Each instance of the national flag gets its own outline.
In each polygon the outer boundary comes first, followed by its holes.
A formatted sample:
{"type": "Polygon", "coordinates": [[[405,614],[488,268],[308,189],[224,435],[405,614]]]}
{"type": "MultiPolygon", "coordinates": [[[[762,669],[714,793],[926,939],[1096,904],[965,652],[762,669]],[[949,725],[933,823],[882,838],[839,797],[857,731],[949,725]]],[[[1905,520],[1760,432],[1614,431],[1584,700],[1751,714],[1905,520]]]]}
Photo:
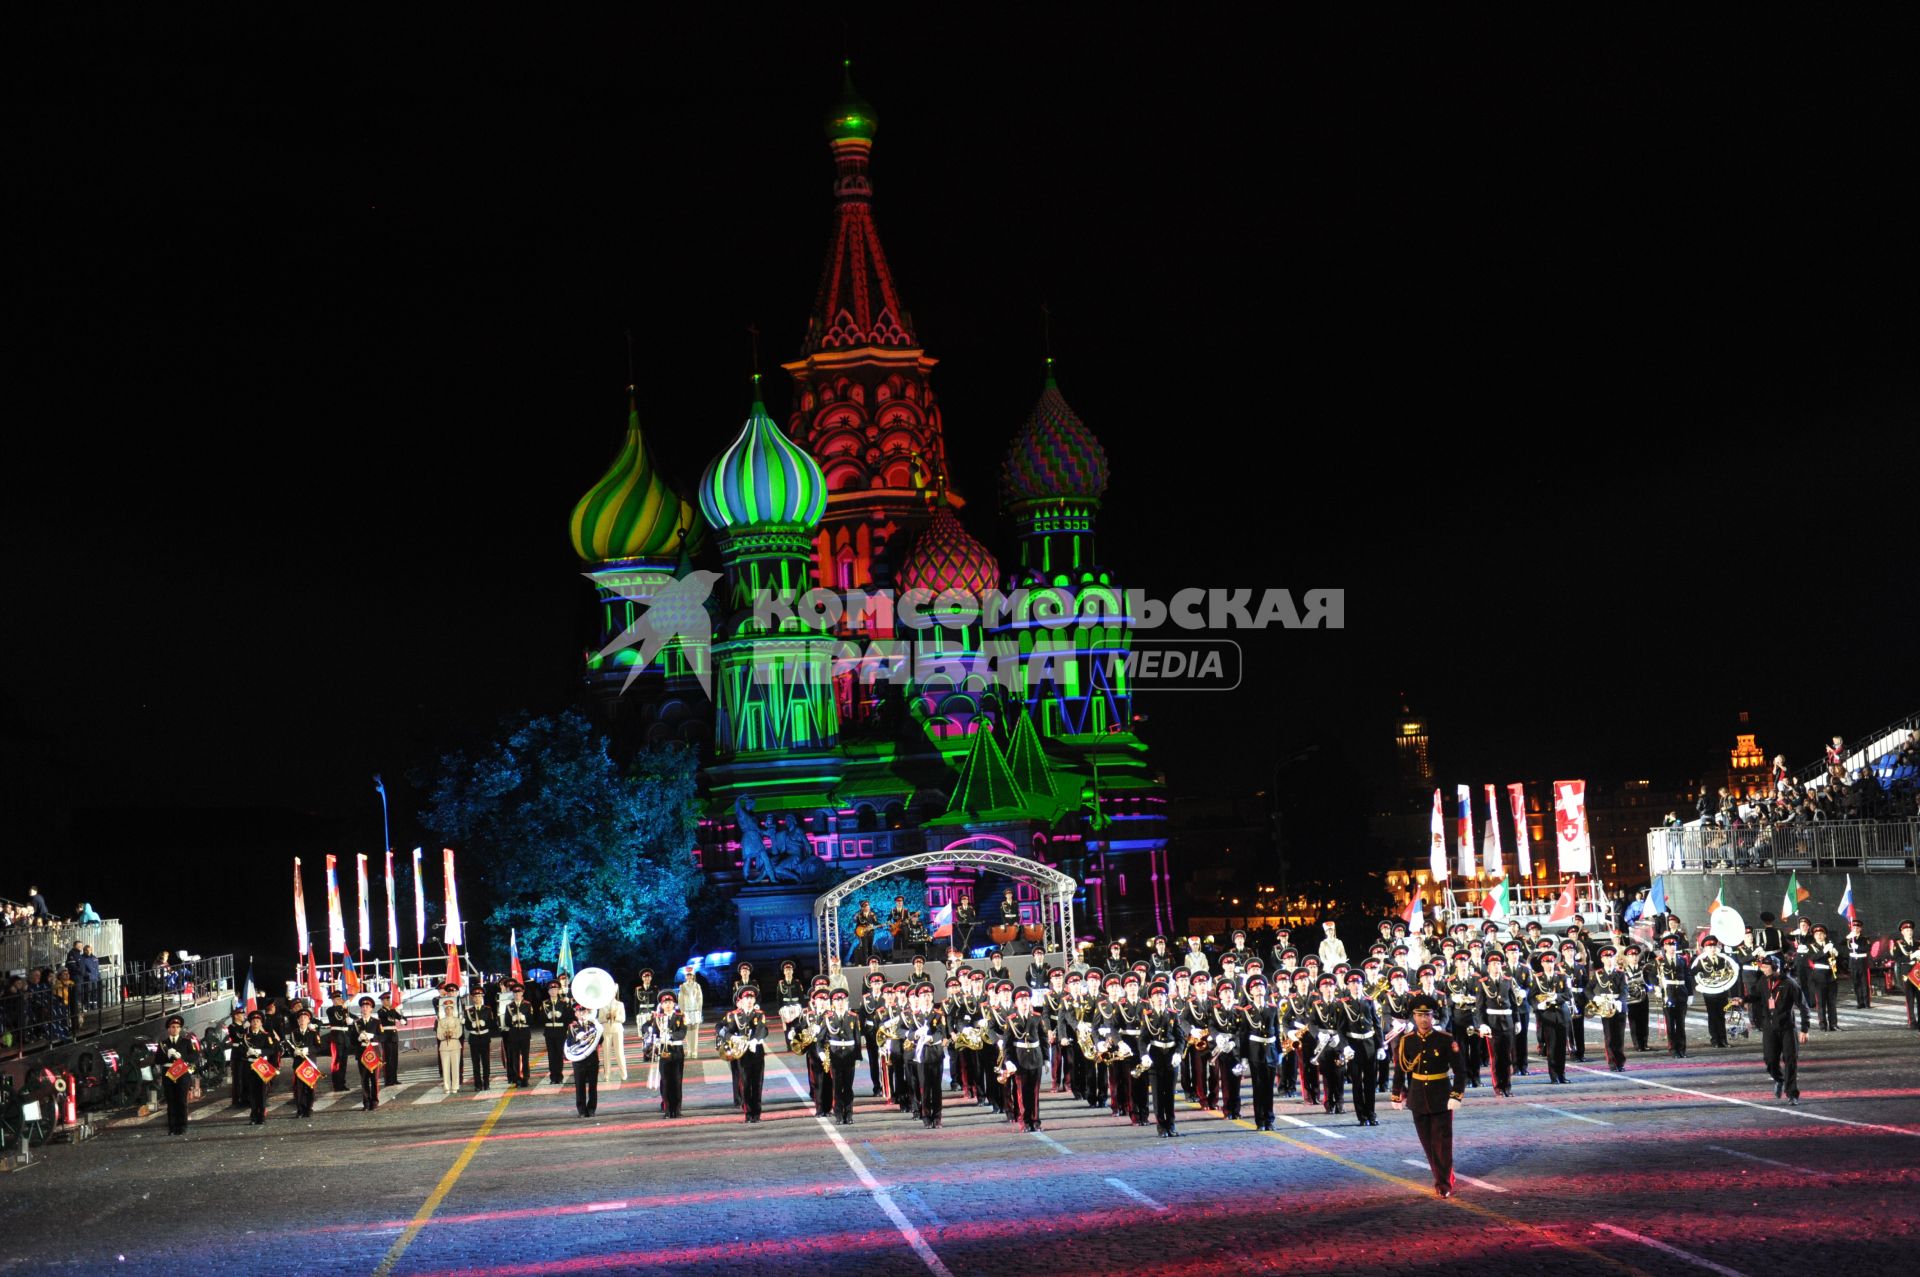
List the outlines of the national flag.
{"type": "Polygon", "coordinates": [[[1481,902],[1482,915],[1490,920],[1503,921],[1510,919],[1510,902],[1508,881],[1503,875],[1486,893],[1481,902]]]}
{"type": "Polygon", "coordinates": [[[1575,873],[1591,875],[1592,871],[1592,851],[1585,804],[1585,780],[1554,781],[1558,863],[1562,875],[1575,873]]]}
{"type": "Polygon", "coordinates": [[[1490,877],[1500,877],[1504,875],[1501,846],[1499,813],[1495,785],[1486,783],[1485,790],[1487,805],[1487,822],[1483,831],[1482,856],[1484,872],[1490,877]]]}
{"type": "Polygon", "coordinates": [[[1717,894],[1709,909],[1709,919],[1718,910],[1729,907],[1726,900],[1724,877],[1720,877],[1717,894]]]}
{"type": "Polygon", "coordinates": [[[329,854],[326,858],[326,873],[328,906],[329,954],[343,954],[347,948],[346,936],[337,875],[337,857],[329,854]]]}
{"type": "Polygon", "coordinates": [[[1448,861],[1444,837],[1444,822],[1442,810],[1442,790],[1435,788],[1431,816],[1430,873],[1436,887],[1443,885],[1448,878],[1448,861]]]}
{"type": "Polygon", "coordinates": [[[413,880],[417,952],[424,949],[425,912],[422,873],[422,848],[416,847],[413,851],[413,880]]]}
{"type": "Polygon", "coordinates": [[[256,991],[253,979],[251,957],[249,957],[243,992],[242,1009],[250,1013],[258,1009],[256,991]]]}
{"type": "Polygon", "coordinates": [[[563,935],[556,967],[557,974],[569,977],[573,974],[574,967],[570,944],[570,928],[563,923],[563,935]]]}
{"type": "Polygon", "coordinates": [[[1838,910],[1839,915],[1844,918],[1851,924],[1857,920],[1856,913],[1851,891],[1850,872],[1846,877],[1845,889],[1838,910]]]}
{"type": "Polygon", "coordinates": [[[304,890],[302,878],[301,858],[296,856],[293,860],[294,905],[295,909],[297,943],[300,953],[306,953],[310,943],[304,899],[304,890]]]}
{"type": "Polygon", "coordinates": [[[1459,872],[1463,878],[1470,879],[1474,876],[1475,856],[1471,833],[1470,793],[1468,785],[1457,785],[1457,845],[1459,872]]]}
{"type": "Polygon", "coordinates": [[[444,943],[451,949],[464,943],[464,935],[459,912],[453,850],[447,847],[443,852],[443,887],[445,899],[444,943]]]}
{"type": "Polygon", "coordinates": [[[1525,810],[1524,783],[1516,782],[1507,785],[1511,811],[1519,876],[1523,881],[1531,877],[1530,848],[1525,810]]]}
{"type": "Polygon", "coordinates": [[[368,857],[365,853],[357,855],[358,917],[358,941],[357,952],[364,954],[370,952],[370,922],[368,876],[368,857]]]}
{"type": "Polygon", "coordinates": [[[1417,889],[1413,894],[1410,904],[1405,914],[1409,934],[1417,934],[1423,923],[1423,897],[1417,889]]]}
{"type": "Polygon", "coordinates": [[[322,987],[318,979],[316,958],[309,945],[305,955],[306,961],[305,979],[307,998],[317,1017],[324,1003],[322,987]]]}
{"type": "Polygon", "coordinates": [[[342,954],[341,981],[345,993],[350,997],[360,994],[362,983],[354,968],[351,952],[342,954]]]}
{"type": "Polygon", "coordinates": [[[525,978],[517,950],[517,933],[516,929],[510,929],[510,976],[515,983],[524,984],[525,978]]]}
{"type": "Polygon", "coordinates": [[[1664,885],[1664,875],[1655,875],[1648,898],[1641,917],[1652,924],[1669,912],[1668,903],[1664,885]]]}
{"type": "Polygon", "coordinates": [[[1790,880],[1785,892],[1780,913],[1783,921],[1797,914],[1799,903],[1810,898],[1810,893],[1799,886],[1797,879],[1797,871],[1790,874],[1790,880]]]}
{"type": "Polygon", "coordinates": [[[1558,922],[1570,921],[1576,916],[1575,891],[1575,884],[1569,881],[1564,886],[1560,894],[1556,899],[1547,921],[1549,925],[1558,922]]]}
{"type": "Polygon", "coordinates": [[[939,907],[933,912],[932,921],[932,936],[937,939],[950,937],[953,924],[953,907],[951,903],[939,907]]]}

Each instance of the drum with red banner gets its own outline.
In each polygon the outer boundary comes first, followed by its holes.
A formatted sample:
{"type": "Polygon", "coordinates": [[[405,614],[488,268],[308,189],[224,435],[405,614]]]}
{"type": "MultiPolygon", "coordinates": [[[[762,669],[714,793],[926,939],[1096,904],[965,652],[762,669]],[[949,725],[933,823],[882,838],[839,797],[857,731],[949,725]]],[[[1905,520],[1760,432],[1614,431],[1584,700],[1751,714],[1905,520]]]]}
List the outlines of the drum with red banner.
{"type": "Polygon", "coordinates": [[[277,1068],[273,1063],[263,1057],[253,1061],[250,1067],[255,1074],[265,1083],[271,1083],[277,1075],[277,1068]]]}
{"type": "Polygon", "coordinates": [[[362,1052],[359,1058],[362,1067],[369,1072],[378,1072],[383,1058],[378,1048],[369,1044],[362,1052]]]}
{"type": "Polygon", "coordinates": [[[310,1088],[316,1087],[321,1075],[320,1071],[311,1060],[302,1059],[294,1070],[294,1076],[302,1083],[310,1088]]]}
{"type": "Polygon", "coordinates": [[[191,1070],[186,1060],[176,1059],[169,1064],[165,1071],[166,1076],[174,1082],[178,1082],[191,1070]]]}

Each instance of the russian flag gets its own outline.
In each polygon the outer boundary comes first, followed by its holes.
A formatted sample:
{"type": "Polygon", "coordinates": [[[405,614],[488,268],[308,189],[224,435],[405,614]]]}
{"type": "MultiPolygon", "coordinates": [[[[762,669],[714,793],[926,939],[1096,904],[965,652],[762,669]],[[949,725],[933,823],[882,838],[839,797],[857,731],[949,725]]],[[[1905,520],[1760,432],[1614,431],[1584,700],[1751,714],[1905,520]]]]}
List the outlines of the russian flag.
{"type": "Polygon", "coordinates": [[[525,978],[517,951],[517,930],[510,928],[510,974],[513,981],[519,984],[525,984],[525,978]]]}
{"type": "Polygon", "coordinates": [[[1423,916],[1423,899],[1420,893],[1416,890],[1406,913],[1405,918],[1410,933],[1417,933],[1422,924],[1423,916]]]}
{"type": "Polygon", "coordinates": [[[1838,909],[1839,915],[1845,918],[1851,924],[1857,920],[1854,903],[1852,899],[1850,873],[1846,878],[1845,890],[1838,909]]]}
{"type": "Polygon", "coordinates": [[[951,937],[953,922],[953,906],[949,903],[935,910],[931,920],[933,929],[932,934],[934,938],[951,937]]]}

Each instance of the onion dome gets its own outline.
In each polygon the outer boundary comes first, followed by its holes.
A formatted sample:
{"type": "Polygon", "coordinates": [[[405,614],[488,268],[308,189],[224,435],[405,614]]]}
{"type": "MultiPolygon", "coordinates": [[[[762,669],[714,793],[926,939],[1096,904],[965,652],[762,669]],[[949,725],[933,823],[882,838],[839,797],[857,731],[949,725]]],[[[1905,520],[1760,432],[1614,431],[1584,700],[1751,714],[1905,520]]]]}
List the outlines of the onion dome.
{"type": "Polygon", "coordinates": [[[896,581],[902,590],[921,589],[936,596],[947,589],[964,591],[976,598],[983,597],[996,587],[999,577],[998,565],[990,551],[966,531],[949,506],[942,503],[932,521],[918,536],[896,574],[896,581]]]}
{"type": "Polygon", "coordinates": [[[1102,445],[1069,406],[1056,385],[1049,358],[1043,394],[1011,444],[1002,469],[1002,493],[1012,502],[1066,498],[1096,501],[1108,486],[1108,463],[1102,445]]]}
{"type": "Polygon", "coordinates": [[[871,106],[859,94],[851,79],[851,58],[843,62],[845,74],[841,98],[829,111],[825,120],[825,132],[830,140],[853,139],[871,140],[877,130],[877,119],[871,106]]]}
{"type": "Polygon", "coordinates": [[[768,414],[760,395],[760,375],[755,373],[753,407],[737,439],[711,463],[701,481],[698,495],[702,511],[713,528],[724,531],[753,527],[794,526],[810,529],[816,527],[824,514],[826,486],[822,472],[811,455],[791,441],[768,414]]]}
{"type": "Polygon", "coordinates": [[[681,551],[682,531],[697,528],[691,504],[674,494],[654,466],[642,436],[635,400],[630,386],[628,428],[622,449],[605,475],[579,500],[572,513],[570,529],[573,547],[581,559],[591,563],[630,559],[670,559],[681,551]]]}

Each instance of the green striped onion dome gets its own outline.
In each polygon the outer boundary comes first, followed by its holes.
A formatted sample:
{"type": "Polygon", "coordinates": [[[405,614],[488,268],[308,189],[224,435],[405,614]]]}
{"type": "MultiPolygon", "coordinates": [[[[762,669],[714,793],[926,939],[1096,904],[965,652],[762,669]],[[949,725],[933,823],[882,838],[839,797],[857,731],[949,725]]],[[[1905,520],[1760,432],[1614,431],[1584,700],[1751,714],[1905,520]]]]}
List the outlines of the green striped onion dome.
{"type": "Polygon", "coordinates": [[[1061,498],[1097,499],[1105,490],[1108,482],[1108,460],[1100,443],[1065,401],[1052,376],[1050,361],[1042,396],[1010,446],[1002,468],[1002,494],[1013,501],[1061,498]]]}
{"type": "Polygon", "coordinates": [[[999,575],[998,565],[990,551],[966,531],[948,506],[943,504],[925,530],[916,538],[896,577],[898,584],[904,589],[923,589],[934,595],[951,588],[964,591],[979,599],[997,587],[999,575]]]}
{"type": "Polygon", "coordinates": [[[622,450],[604,476],[582,497],[573,510],[570,530],[573,547],[580,558],[590,563],[627,559],[668,559],[680,552],[682,529],[698,529],[690,503],[675,495],[653,466],[642,435],[636,406],[631,399],[628,428],[622,450]]]}
{"type": "Polygon", "coordinates": [[[707,521],[717,530],[773,526],[817,527],[825,509],[826,485],[821,469],[810,454],[792,442],[770,417],[758,395],[757,379],[752,409],[738,437],[709,466],[699,485],[698,499],[707,521]]]}

